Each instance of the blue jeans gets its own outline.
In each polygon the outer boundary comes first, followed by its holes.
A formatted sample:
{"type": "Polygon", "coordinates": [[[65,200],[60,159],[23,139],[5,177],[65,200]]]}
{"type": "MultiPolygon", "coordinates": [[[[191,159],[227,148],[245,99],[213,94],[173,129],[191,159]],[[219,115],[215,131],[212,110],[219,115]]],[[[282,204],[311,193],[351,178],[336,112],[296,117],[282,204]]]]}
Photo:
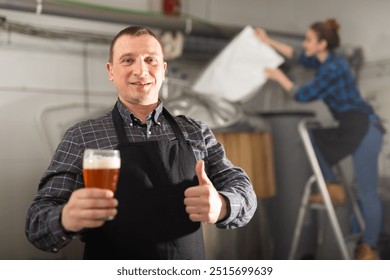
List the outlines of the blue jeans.
{"type": "MultiPolygon", "coordinates": [[[[372,124],[370,124],[368,131],[357,149],[353,154],[354,171],[357,185],[359,198],[358,202],[361,209],[366,226],[366,228],[361,241],[370,244],[373,248],[377,247],[377,242],[382,229],[382,205],[377,191],[378,179],[378,159],[383,143],[383,135],[379,128],[372,124]]],[[[325,181],[332,182],[337,182],[337,179],[331,167],[325,160],[315,145],[314,147],[325,181]]],[[[356,219],[354,218],[352,231],[357,231],[358,229],[356,219]]]]}

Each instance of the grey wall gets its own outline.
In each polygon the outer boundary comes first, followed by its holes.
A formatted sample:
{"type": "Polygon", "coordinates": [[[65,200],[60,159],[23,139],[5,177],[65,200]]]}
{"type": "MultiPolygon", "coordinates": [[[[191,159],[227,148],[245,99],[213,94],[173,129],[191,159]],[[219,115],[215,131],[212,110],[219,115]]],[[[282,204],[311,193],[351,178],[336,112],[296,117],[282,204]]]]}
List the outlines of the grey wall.
{"type": "Polygon", "coordinates": [[[344,45],[359,45],[363,47],[367,61],[374,61],[390,58],[390,35],[388,13],[390,9],[390,2],[386,0],[375,0],[371,1],[363,0],[344,0],[340,1],[334,0],[325,1],[315,0],[243,0],[239,1],[233,0],[183,0],[183,12],[217,23],[242,26],[249,25],[260,26],[270,30],[283,31],[297,33],[304,33],[309,25],[315,21],[333,17],[337,18],[341,25],[340,33],[344,45]]]}
{"type": "MultiPolygon", "coordinates": [[[[2,132],[0,139],[0,225],[0,259],[75,258],[80,257],[78,247],[70,247],[56,255],[42,253],[29,244],[24,234],[24,223],[27,209],[32,200],[43,172],[47,167],[53,152],[64,132],[72,123],[110,109],[116,98],[116,94],[107,77],[105,70],[105,64],[107,60],[107,45],[89,44],[60,39],[52,40],[6,32],[3,29],[0,33],[0,128],[2,132]]],[[[0,15],[7,15],[8,20],[45,27],[76,30],[87,25],[89,31],[110,32],[120,27],[75,20],[63,20],[56,18],[4,11],[0,11],[0,15]]]]}

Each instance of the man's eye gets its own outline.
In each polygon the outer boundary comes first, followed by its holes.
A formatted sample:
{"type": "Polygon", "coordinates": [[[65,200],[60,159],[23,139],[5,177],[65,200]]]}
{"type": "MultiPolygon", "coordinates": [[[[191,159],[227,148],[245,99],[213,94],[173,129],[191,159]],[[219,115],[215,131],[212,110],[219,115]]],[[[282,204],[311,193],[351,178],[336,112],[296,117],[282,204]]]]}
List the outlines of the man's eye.
{"type": "Polygon", "coordinates": [[[126,58],[122,60],[122,63],[128,64],[132,64],[134,60],[130,58],[126,58]]]}
{"type": "Polygon", "coordinates": [[[148,58],[147,57],[146,62],[147,62],[151,64],[156,64],[158,62],[156,58],[152,57],[148,58]]]}

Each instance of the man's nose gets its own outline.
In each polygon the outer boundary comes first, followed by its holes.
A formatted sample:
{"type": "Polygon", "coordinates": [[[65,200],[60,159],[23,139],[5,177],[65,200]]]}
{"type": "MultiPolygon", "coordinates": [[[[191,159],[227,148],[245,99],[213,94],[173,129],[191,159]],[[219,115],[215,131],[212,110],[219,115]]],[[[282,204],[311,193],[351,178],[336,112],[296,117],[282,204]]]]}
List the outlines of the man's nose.
{"type": "Polygon", "coordinates": [[[148,75],[148,69],[147,64],[142,60],[140,60],[136,62],[134,66],[134,74],[140,76],[144,76],[148,75]]]}

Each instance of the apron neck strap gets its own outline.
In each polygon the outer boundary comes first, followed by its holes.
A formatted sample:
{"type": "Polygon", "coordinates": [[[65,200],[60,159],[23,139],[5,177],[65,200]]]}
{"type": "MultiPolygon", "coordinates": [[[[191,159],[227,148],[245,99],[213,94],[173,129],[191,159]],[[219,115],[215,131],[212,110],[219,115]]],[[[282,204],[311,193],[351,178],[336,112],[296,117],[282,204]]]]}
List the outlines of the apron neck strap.
{"type": "Polygon", "coordinates": [[[165,118],[166,118],[170,125],[176,137],[179,141],[185,141],[185,138],[182,131],[179,126],[177,122],[171,114],[164,107],[162,113],[165,118]]]}
{"type": "MultiPolygon", "coordinates": [[[[123,120],[118,109],[117,105],[116,103],[112,111],[112,117],[117,136],[120,144],[125,144],[129,142],[126,136],[126,134],[123,123],[123,120]]],[[[163,109],[162,113],[169,123],[176,137],[179,141],[185,141],[185,138],[182,131],[173,116],[164,108],[163,109]]]]}

